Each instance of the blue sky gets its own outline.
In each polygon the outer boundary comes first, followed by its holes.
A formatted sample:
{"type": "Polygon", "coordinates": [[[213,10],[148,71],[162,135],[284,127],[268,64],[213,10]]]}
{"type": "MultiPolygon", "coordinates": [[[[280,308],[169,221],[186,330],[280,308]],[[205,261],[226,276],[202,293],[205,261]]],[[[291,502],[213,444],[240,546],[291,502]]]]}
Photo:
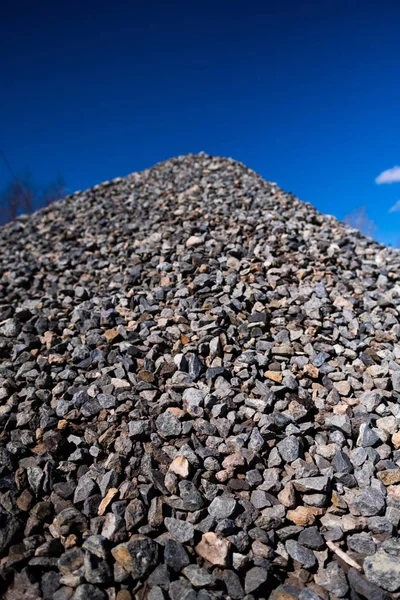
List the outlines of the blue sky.
{"type": "MultiPolygon", "coordinates": [[[[279,1],[231,0],[114,2],[88,0],[65,2],[3,0],[0,27],[1,46],[0,144],[16,172],[30,171],[34,179],[43,185],[61,173],[70,191],[86,188],[101,181],[146,168],[173,155],[202,151],[236,158],[323,211],[341,218],[363,204],[377,225],[376,238],[395,245],[400,238],[400,210],[388,212],[400,199],[400,181],[377,184],[379,174],[400,164],[400,3],[386,0],[283,0],[279,1]]],[[[8,182],[8,175],[4,164],[0,164],[0,189],[8,182]]]]}

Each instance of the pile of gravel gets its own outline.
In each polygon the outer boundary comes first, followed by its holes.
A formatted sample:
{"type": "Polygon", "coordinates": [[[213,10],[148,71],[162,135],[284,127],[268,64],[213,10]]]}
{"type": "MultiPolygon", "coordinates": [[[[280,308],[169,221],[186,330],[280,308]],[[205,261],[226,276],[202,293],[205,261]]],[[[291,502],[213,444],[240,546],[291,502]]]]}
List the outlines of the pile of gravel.
{"type": "Polygon", "coordinates": [[[223,599],[324,600],[342,598],[377,600],[400,597],[400,386],[400,253],[376,243],[264,180],[236,161],[199,154],[175,158],[144,171],[79,192],[31,216],[18,219],[0,230],[0,593],[6,600],[131,600],[202,600],[223,599]]]}

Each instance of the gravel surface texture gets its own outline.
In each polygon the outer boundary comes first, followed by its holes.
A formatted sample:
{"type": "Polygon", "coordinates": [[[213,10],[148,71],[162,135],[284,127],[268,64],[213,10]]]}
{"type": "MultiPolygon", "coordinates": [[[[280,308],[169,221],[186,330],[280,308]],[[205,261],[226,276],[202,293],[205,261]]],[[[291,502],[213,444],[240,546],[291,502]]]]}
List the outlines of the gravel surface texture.
{"type": "Polygon", "coordinates": [[[0,228],[0,596],[8,600],[209,600],[218,599],[327,600],[400,598],[400,310],[400,255],[293,197],[236,161],[199,154],[174,158],[140,173],[98,185],[0,228]]]}

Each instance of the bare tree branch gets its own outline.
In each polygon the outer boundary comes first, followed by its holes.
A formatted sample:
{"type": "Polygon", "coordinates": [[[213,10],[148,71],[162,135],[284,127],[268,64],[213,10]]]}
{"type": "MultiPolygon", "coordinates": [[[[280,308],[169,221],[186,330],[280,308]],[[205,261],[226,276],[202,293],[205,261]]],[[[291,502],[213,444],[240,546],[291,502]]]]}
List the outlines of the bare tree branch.
{"type": "Polygon", "coordinates": [[[345,217],[344,222],[353,228],[357,229],[363,234],[367,236],[372,237],[377,228],[376,224],[368,216],[365,205],[356,209],[351,213],[345,217]]]}
{"type": "Polygon", "coordinates": [[[2,207],[1,223],[5,223],[16,218],[19,215],[23,213],[30,213],[34,210],[50,204],[56,200],[63,198],[66,194],[66,187],[63,179],[59,177],[49,184],[44,190],[40,191],[33,183],[31,178],[28,174],[23,177],[18,178],[16,177],[9,183],[4,191],[0,196],[0,207],[2,207]]]}

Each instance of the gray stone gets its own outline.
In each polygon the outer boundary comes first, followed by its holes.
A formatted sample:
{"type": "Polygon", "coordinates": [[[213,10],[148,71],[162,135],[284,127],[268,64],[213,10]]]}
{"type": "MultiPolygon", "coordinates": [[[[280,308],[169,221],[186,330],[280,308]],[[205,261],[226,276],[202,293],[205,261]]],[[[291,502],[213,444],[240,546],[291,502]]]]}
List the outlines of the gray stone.
{"type": "Polygon", "coordinates": [[[213,500],[208,508],[209,514],[218,520],[227,518],[232,515],[235,510],[236,506],[236,499],[224,496],[218,496],[213,500]]]}
{"type": "Polygon", "coordinates": [[[346,415],[334,415],[326,417],[325,423],[328,428],[337,429],[343,432],[347,436],[351,436],[351,423],[349,417],[346,415]]]}
{"type": "Polygon", "coordinates": [[[73,600],[106,600],[107,596],[105,592],[96,586],[89,584],[82,584],[77,587],[73,596],[73,600]]]}
{"type": "Polygon", "coordinates": [[[330,593],[340,598],[346,597],[349,588],[345,574],[338,564],[334,562],[329,562],[324,568],[319,570],[315,577],[315,582],[330,593]]]}
{"type": "Polygon", "coordinates": [[[400,370],[396,370],[398,371],[394,371],[391,378],[393,390],[398,393],[400,393],[400,370]]]}
{"type": "Polygon", "coordinates": [[[182,579],[180,579],[170,583],[168,593],[169,591],[169,598],[172,600],[198,600],[198,595],[191,585],[190,582],[182,579]]]}
{"type": "Polygon", "coordinates": [[[167,565],[176,571],[180,571],[186,566],[190,564],[190,559],[185,549],[182,544],[173,539],[169,539],[166,543],[164,549],[164,560],[167,565]]]}
{"type": "Polygon", "coordinates": [[[245,580],[245,593],[248,594],[255,591],[263,584],[267,581],[268,577],[268,570],[262,567],[254,567],[246,573],[245,580]]]}
{"type": "Polygon", "coordinates": [[[169,411],[165,411],[167,412],[162,413],[157,417],[156,422],[157,429],[161,436],[165,438],[177,437],[181,432],[182,426],[178,418],[169,411]]]}
{"type": "Polygon", "coordinates": [[[21,326],[18,320],[17,319],[9,318],[0,326],[0,335],[2,335],[9,338],[16,337],[18,336],[21,330],[21,326]]]}
{"type": "Polygon", "coordinates": [[[301,545],[314,550],[321,550],[325,547],[325,543],[323,538],[321,534],[319,533],[318,529],[315,525],[314,527],[310,527],[306,528],[299,533],[298,541],[301,545]]]}
{"type": "Polygon", "coordinates": [[[352,590],[361,596],[366,598],[368,600],[387,600],[387,594],[379,587],[373,584],[367,580],[365,576],[364,576],[355,569],[354,568],[350,568],[347,575],[350,586],[352,590]]]}
{"type": "Polygon", "coordinates": [[[332,465],[337,472],[344,473],[352,473],[354,469],[351,461],[347,454],[343,452],[337,452],[332,460],[332,465]]]}
{"type": "Polygon", "coordinates": [[[369,555],[374,554],[376,550],[376,545],[372,539],[371,536],[364,532],[358,534],[353,534],[347,538],[347,544],[349,549],[360,554],[369,555]]]}
{"type": "Polygon", "coordinates": [[[386,505],[384,495],[377,489],[370,487],[355,492],[349,500],[349,507],[353,514],[359,514],[363,516],[375,516],[383,513],[386,505]]]}
{"type": "Polygon", "coordinates": [[[330,481],[328,477],[324,476],[320,477],[311,477],[301,478],[292,482],[296,490],[300,492],[325,492],[328,490],[330,481]]]}
{"type": "Polygon", "coordinates": [[[194,485],[191,481],[181,481],[179,484],[180,495],[182,500],[182,504],[181,508],[188,511],[192,512],[198,510],[202,508],[204,504],[204,500],[201,494],[194,485]]]}
{"type": "Polygon", "coordinates": [[[317,561],[313,551],[308,548],[306,548],[300,544],[295,540],[290,539],[286,541],[285,546],[286,550],[291,558],[296,561],[300,563],[305,569],[310,569],[314,567],[317,563],[317,561]]]}
{"type": "Polygon", "coordinates": [[[321,596],[320,596],[314,592],[309,588],[303,588],[300,592],[298,596],[298,600],[322,600],[321,596]]]}
{"type": "Polygon", "coordinates": [[[244,597],[245,593],[242,586],[240,579],[237,574],[233,570],[225,569],[222,573],[222,579],[226,587],[227,592],[230,597],[234,600],[240,600],[244,597]]]}
{"type": "Polygon", "coordinates": [[[376,431],[370,428],[367,423],[362,423],[360,426],[359,435],[357,439],[357,445],[364,447],[370,447],[375,445],[380,439],[380,438],[376,431]]]}
{"type": "Polygon", "coordinates": [[[138,437],[145,436],[149,435],[151,430],[150,426],[148,422],[143,420],[138,420],[136,421],[130,421],[128,427],[130,437],[138,437]]]}
{"type": "Polygon", "coordinates": [[[83,549],[101,559],[106,559],[108,554],[107,549],[107,539],[100,535],[94,535],[87,537],[82,545],[83,549]]]}
{"type": "Polygon", "coordinates": [[[181,543],[186,543],[190,541],[194,535],[194,528],[193,524],[186,521],[179,520],[174,518],[166,517],[164,523],[169,532],[171,533],[175,540],[181,543]]]}
{"type": "Polygon", "coordinates": [[[392,555],[380,549],[376,554],[366,557],[363,564],[364,572],[367,580],[389,592],[397,592],[400,588],[400,559],[398,556],[392,555]]]}
{"type": "Polygon", "coordinates": [[[130,501],[126,508],[124,517],[125,519],[126,529],[129,531],[135,528],[138,524],[142,522],[146,516],[146,511],[144,505],[139,499],[135,499],[130,501]]]}
{"type": "Polygon", "coordinates": [[[250,500],[254,507],[258,509],[261,509],[271,505],[271,502],[267,493],[261,490],[254,490],[251,494],[250,500]]]}
{"type": "Polygon", "coordinates": [[[251,451],[255,452],[259,452],[263,449],[265,445],[265,441],[264,439],[257,428],[253,428],[250,438],[248,446],[251,451]]]}
{"type": "Polygon", "coordinates": [[[277,445],[279,452],[285,462],[291,463],[297,459],[301,454],[301,447],[298,438],[294,436],[288,436],[279,442],[277,445]]]}
{"type": "Polygon", "coordinates": [[[96,556],[89,553],[85,553],[84,560],[84,572],[86,581],[92,584],[105,584],[113,580],[112,573],[112,569],[105,559],[100,559],[96,556]]]}
{"type": "Polygon", "coordinates": [[[170,582],[170,577],[168,569],[165,564],[159,564],[152,572],[149,576],[147,580],[147,585],[148,583],[149,588],[156,586],[160,587],[165,590],[169,590],[168,589],[170,582]]]}
{"type": "Polygon", "coordinates": [[[80,411],[82,415],[88,418],[96,415],[100,412],[101,408],[100,404],[96,398],[91,398],[81,406],[80,411]]]}
{"type": "Polygon", "coordinates": [[[111,552],[114,558],[127,572],[131,574],[134,579],[139,579],[146,575],[156,566],[158,559],[158,545],[151,539],[143,535],[138,534],[133,536],[127,543],[123,543],[113,548],[111,552]]]}
{"type": "Polygon", "coordinates": [[[189,388],[183,391],[183,406],[186,412],[190,415],[194,417],[201,417],[204,412],[203,408],[204,398],[204,393],[200,389],[194,388],[189,388]]]}
{"type": "Polygon", "coordinates": [[[182,572],[187,578],[193,586],[198,588],[212,586],[215,582],[215,576],[211,573],[207,572],[206,570],[201,568],[197,565],[191,564],[184,568],[182,572]]]}
{"type": "Polygon", "coordinates": [[[166,594],[164,590],[158,586],[155,586],[149,591],[148,596],[148,600],[166,600],[166,594]]]}
{"type": "Polygon", "coordinates": [[[380,534],[391,535],[393,531],[393,527],[394,525],[389,518],[391,510],[389,507],[386,511],[386,517],[379,517],[379,516],[368,518],[368,528],[373,534],[380,535],[380,534]]]}

